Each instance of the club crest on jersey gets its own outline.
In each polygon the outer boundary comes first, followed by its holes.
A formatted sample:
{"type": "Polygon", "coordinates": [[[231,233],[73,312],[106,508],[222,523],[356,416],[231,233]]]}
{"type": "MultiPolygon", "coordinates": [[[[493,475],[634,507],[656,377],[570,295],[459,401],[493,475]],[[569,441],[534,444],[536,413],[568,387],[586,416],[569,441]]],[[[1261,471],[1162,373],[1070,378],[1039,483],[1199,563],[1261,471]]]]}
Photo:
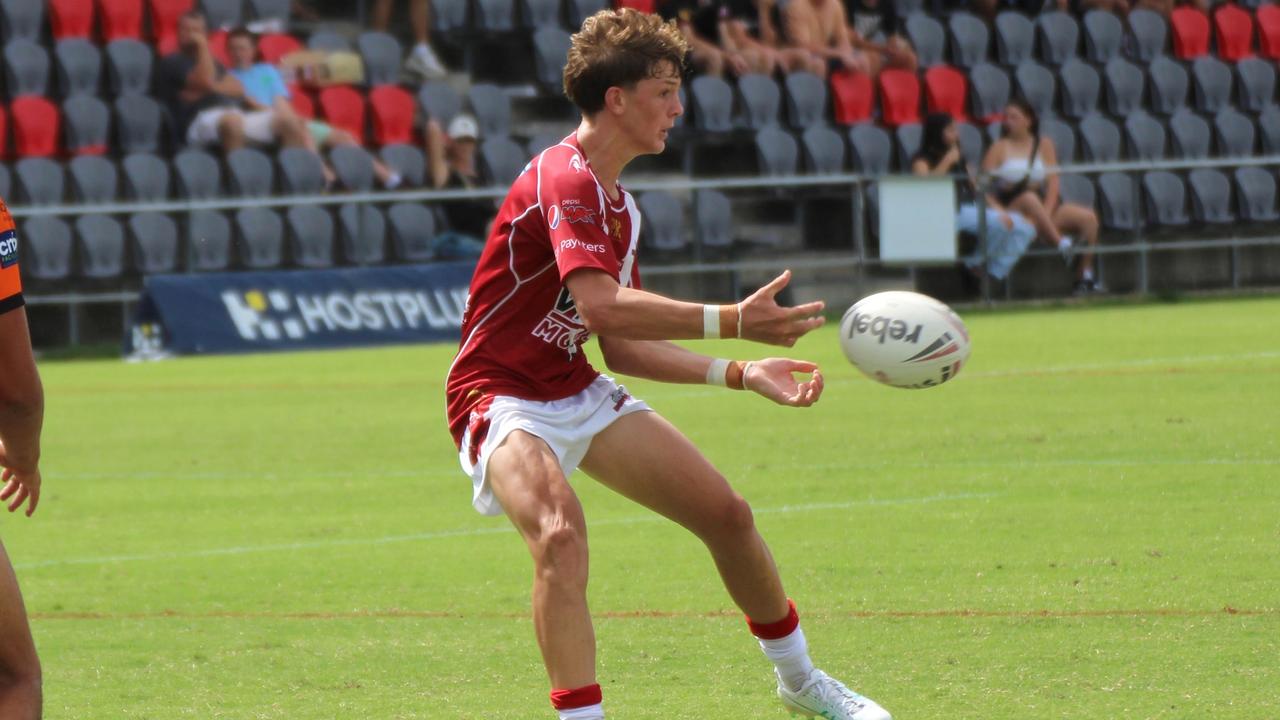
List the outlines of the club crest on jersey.
{"type": "Polygon", "coordinates": [[[576,309],[576,305],[572,296],[567,288],[562,288],[553,309],[535,326],[532,334],[543,341],[567,351],[569,361],[575,357],[581,345],[587,341],[589,335],[576,309]]]}
{"type": "Polygon", "coordinates": [[[570,157],[569,166],[575,173],[584,170],[580,156],[575,154],[570,157]]]}
{"type": "Polygon", "coordinates": [[[615,240],[622,241],[622,234],[621,230],[622,226],[621,220],[615,217],[616,218],[610,218],[608,223],[610,234],[615,240]]]}

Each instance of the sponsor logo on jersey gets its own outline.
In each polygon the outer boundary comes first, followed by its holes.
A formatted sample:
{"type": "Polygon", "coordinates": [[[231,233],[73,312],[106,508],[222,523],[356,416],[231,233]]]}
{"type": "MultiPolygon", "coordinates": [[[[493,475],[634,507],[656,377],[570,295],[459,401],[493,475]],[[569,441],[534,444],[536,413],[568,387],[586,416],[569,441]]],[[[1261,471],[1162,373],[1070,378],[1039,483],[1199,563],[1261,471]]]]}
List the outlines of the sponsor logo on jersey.
{"type": "Polygon", "coordinates": [[[576,305],[568,289],[562,288],[554,308],[539,321],[532,332],[534,336],[547,343],[566,351],[569,360],[573,360],[579,350],[579,347],[587,341],[589,335],[576,309],[576,305]]]}
{"type": "Polygon", "coordinates": [[[570,223],[593,223],[595,218],[595,211],[582,204],[580,200],[574,199],[562,201],[562,215],[564,220],[570,223]]]}
{"type": "Polygon", "coordinates": [[[604,253],[607,247],[602,243],[590,243],[582,241],[576,238],[570,238],[561,241],[559,246],[561,251],[570,250],[578,248],[594,253],[604,253]]]}
{"type": "Polygon", "coordinates": [[[0,234],[0,269],[8,268],[14,265],[18,262],[18,241],[15,230],[7,230],[0,234]]]}
{"type": "Polygon", "coordinates": [[[575,154],[571,156],[569,163],[569,168],[573,170],[575,173],[583,171],[583,167],[581,159],[579,155],[575,154]]]}

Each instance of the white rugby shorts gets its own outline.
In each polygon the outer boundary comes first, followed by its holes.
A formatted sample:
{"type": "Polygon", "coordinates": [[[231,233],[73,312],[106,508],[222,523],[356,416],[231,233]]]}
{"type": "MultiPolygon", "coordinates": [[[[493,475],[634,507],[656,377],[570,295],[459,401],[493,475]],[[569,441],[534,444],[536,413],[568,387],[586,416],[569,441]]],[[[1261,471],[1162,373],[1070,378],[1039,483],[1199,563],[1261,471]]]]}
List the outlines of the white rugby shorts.
{"type": "Polygon", "coordinates": [[[216,107],[202,111],[196,115],[188,129],[187,140],[188,144],[206,145],[219,143],[218,123],[225,114],[234,113],[242,116],[244,124],[244,135],[250,141],[262,144],[271,144],[275,139],[271,127],[273,112],[269,110],[248,111],[233,107],[216,107]]]}
{"type": "Polygon", "coordinates": [[[495,396],[488,404],[472,412],[482,412],[480,419],[473,416],[462,439],[459,456],[461,468],[473,481],[473,507],[484,515],[501,515],[503,511],[487,481],[487,463],[493,452],[514,430],[522,430],[543,440],[556,455],[565,477],[569,477],[585,457],[593,438],[620,417],[634,412],[652,410],[645,402],[634,398],[612,378],[601,374],[584,390],[568,398],[544,402],[527,400],[506,396],[495,396]],[[472,428],[483,427],[487,420],[487,432],[480,441],[476,461],[472,461],[472,428]]]}

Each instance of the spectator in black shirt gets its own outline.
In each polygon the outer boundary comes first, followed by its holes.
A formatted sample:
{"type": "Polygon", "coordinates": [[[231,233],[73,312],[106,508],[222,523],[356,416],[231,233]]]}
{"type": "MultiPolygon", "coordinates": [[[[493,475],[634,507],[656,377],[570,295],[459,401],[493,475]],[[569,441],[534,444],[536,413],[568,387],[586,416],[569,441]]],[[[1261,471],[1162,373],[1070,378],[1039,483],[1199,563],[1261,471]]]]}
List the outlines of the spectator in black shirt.
{"type": "MultiPolygon", "coordinates": [[[[472,189],[485,186],[477,167],[476,159],[479,129],[475,119],[467,115],[458,115],[450,122],[446,133],[435,119],[428,121],[426,130],[430,176],[429,181],[436,189],[472,189]]],[[[444,212],[451,230],[476,243],[488,236],[488,227],[497,213],[493,200],[483,199],[453,200],[443,203],[444,212]]]]}

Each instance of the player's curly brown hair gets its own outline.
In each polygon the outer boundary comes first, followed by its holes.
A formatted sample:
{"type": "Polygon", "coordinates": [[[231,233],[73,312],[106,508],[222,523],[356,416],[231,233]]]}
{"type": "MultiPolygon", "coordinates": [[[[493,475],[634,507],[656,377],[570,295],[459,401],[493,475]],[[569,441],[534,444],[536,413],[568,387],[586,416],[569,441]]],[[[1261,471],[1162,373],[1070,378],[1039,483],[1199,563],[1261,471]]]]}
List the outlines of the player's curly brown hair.
{"type": "Polygon", "coordinates": [[[573,36],[563,75],[565,95],[587,116],[593,115],[604,107],[605,94],[610,87],[629,87],[648,77],[655,77],[669,61],[678,73],[682,71],[688,46],[674,22],[664,22],[660,17],[628,9],[603,10],[586,19],[580,31],[573,36]]]}

